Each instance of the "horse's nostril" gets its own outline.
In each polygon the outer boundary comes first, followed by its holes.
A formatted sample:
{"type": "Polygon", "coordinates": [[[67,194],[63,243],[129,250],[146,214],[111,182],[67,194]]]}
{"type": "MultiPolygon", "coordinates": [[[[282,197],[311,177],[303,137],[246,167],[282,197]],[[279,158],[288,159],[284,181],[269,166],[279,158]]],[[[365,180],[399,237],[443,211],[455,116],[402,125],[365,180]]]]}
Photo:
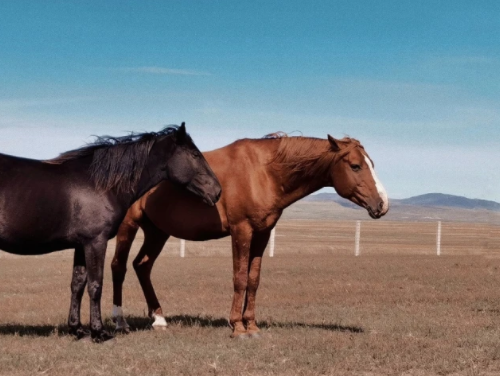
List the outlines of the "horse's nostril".
{"type": "Polygon", "coordinates": [[[216,201],[218,201],[220,199],[221,193],[222,192],[220,189],[216,195],[216,201]]]}
{"type": "Polygon", "coordinates": [[[382,211],[384,206],[384,202],[382,201],[381,200],[378,206],[378,208],[381,212],[382,211]]]}

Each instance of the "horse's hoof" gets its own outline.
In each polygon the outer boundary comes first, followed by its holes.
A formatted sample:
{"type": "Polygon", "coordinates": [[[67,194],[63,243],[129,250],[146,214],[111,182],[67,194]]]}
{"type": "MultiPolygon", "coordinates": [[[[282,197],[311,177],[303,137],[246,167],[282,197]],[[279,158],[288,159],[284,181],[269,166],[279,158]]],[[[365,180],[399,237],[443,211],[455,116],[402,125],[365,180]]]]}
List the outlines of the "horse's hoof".
{"type": "Polygon", "coordinates": [[[248,334],[249,333],[233,333],[231,336],[231,338],[241,340],[245,340],[250,338],[248,334]]]}
{"type": "Polygon", "coordinates": [[[114,338],[114,336],[113,336],[106,331],[102,330],[104,331],[94,332],[92,332],[92,341],[95,343],[102,343],[110,340],[114,338]]]}
{"type": "Polygon", "coordinates": [[[261,334],[258,332],[254,332],[252,333],[248,333],[249,338],[253,339],[257,339],[261,338],[261,334]]]}
{"type": "Polygon", "coordinates": [[[155,331],[165,331],[167,330],[167,326],[159,325],[154,325],[152,326],[155,331]]]}
{"type": "Polygon", "coordinates": [[[112,320],[115,325],[115,329],[114,332],[117,333],[129,334],[130,332],[130,328],[124,317],[120,316],[114,316],[116,317],[112,317],[112,320]]]}
{"type": "Polygon", "coordinates": [[[90,330],[82,329],[84,328],[80,327],[75,329],[70,327],[69,334],[75,337],[75,340],[83,340],[89,338],[90,338],[91,334],[90,330]]]}

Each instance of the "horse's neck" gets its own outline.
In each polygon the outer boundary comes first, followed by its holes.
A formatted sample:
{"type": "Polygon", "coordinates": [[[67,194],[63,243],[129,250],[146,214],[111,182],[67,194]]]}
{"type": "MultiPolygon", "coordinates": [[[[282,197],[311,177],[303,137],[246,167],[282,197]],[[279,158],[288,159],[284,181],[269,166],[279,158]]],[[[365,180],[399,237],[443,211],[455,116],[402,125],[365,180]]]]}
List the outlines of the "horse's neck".
{"type": "MultiPolygon", "coordinates": [[[[276,161],[270,164],[270,168],[275,171],[274,175],[280,190],[280,197],[278,201],[280,208],[284,209],[299,200],[316,191],[329,185],[324,164],[320,159],[327,149],[328,145],[326,140],[315,140],[306,140],[311,144],[312,148],[305,150],[297,147],[297,153],[288,153],[282,154],[283,157],[276,161]]],[[[292,142],[301,142],[301,139],[293,139],[292,142]]]]}
{"type": "Polygon", "coordinates": [[[166,179],[166,174],[161,168],[165,163],[171,153],[171,148],[158,143],[153,146],[136,187],[134,187],[133,192],[129,193],[130,197],[130,205],[141,197],[147,192],[160,183],[161,181],[166,179]]]}
{"type": "Polygon", "coordinates": [[[297,201],[327,186],[328,184],[322,183],[318,180],[311,181],[303,180],[300,184],[294,185],[296,186],[287,187],[286,188],[282,183],[282,187],[285,187],[282,191],[282,193],[279,202],[280,209],[284,209],[291,205],[297,201]]]}

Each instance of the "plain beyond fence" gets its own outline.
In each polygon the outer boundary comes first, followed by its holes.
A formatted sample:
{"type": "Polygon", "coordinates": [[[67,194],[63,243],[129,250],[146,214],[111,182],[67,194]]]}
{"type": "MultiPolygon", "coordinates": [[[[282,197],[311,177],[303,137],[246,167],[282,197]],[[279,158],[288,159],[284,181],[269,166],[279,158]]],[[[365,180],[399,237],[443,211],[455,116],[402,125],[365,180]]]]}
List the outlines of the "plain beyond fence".
{"type": "MultiPolygon", "coordinates": [[[[324,221],[302,220],[280,221],[277,226],[272,232],[266,253],[271,257],[294,253],[311,253],[315,254],[326,253],[352,254],[356,256],[381,253],[442,255],[451,254],[500,254],[500,226],[492,225],[485,223],[462,223],[437,221],[429,222],[352,221],[324,221]]],[[[190,255],[194,256],[231,254],[231,246],[229,238],[205,242],[190,242],[180,241],[177,246],[181,256],[190,255]]],[[[169,255],[174,255],[174,243],[166,246],[169,255]]]]}

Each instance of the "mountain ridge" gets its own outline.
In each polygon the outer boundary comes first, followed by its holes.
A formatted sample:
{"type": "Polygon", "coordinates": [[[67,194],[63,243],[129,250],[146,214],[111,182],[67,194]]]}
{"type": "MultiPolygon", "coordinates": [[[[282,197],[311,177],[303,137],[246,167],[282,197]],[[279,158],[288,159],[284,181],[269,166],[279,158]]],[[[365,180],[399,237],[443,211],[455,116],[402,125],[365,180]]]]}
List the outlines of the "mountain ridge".
{"type": "MultiPolygon", "coordinates": [[[[476,199],[472,199],[462,196],[440,193],[428,193],[403,199],[389,199],[391,206],[407,206],[430,207],[455,208],[475,210],[486,210],[500,212],[500,203],[490,200],[476,199]]],[[[319,193],[305,197],[302,201],[317,202],[326,202],[333,201],[347,208],[359,208],[358,206],[334,193],[319,193]]]]}

